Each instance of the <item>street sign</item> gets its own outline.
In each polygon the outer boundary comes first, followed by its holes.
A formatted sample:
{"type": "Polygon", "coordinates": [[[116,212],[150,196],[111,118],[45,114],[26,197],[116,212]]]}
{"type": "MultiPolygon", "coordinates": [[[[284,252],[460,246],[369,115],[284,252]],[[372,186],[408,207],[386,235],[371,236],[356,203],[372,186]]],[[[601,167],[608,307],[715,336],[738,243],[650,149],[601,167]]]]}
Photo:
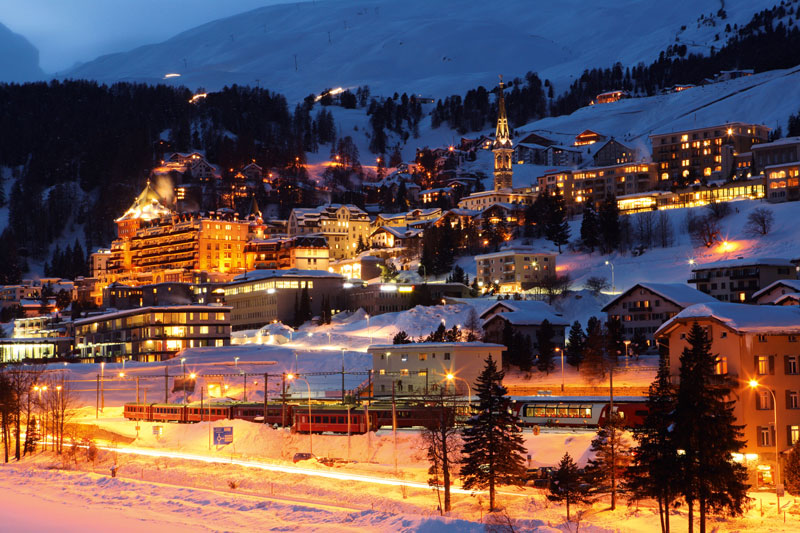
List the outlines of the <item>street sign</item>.
{"type": "Polygon", "coordinates": [[[779,497],[784,497],[784,484],[780,483],[782,484],[777,484],[776,490],[778,498],[779,497]]]}
{"type": "Polygon", "coordinates": [[[163,426],[153,426],[152,430],[154,435],[158,437],[160,437],[163,433],[163,426]]]}
{"type": "Polygon", "coordinates": [[[233,442],[233,427],[214,427],[213,430],[213,437],[214,445],[219,446],[230,444],[233,442]]]}

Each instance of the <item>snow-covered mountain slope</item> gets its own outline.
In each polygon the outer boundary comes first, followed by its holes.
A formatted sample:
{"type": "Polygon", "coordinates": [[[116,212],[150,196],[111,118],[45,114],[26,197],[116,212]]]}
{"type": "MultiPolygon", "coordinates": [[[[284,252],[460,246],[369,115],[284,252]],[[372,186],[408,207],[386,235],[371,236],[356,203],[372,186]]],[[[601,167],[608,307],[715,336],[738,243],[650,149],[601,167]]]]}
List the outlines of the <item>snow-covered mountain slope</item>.
{"type": "Polygon", "coordinates": [[[39,52],[25,37],[13,32],[0,22],[0,82],[23,82],[41,79],[44,75],[39,66],[39,52]]]}
{"type": "Polygon", "coordinates": [[[377,95],[404,92],[435,96],[459,93],[474,86],[495,84],[500,73],[510,77],[537,70],[542,78],[552,79],[559,90],[586,68],[609,66],[618,61],[627,66],[652,60],[671,43],[687,44],[690,51],[706,51],[725,42],[725,24],[743,24],[757,11],[775,5],[775,0],[725,2],[726,20],[715,15],[722,5],[719,0],[676,0],[666,5],[642,0],[610,0],[592,5],[581,0],[554,2],[515,0],[499,3],[410,0],[398,2],[392,0],[329,0],[270,6],[199,26],[158,44],[144,46],[128,52],[104,56],[66,72],[66,77],[95,79],[106,82],[119,80],[162,81],[212,90],[231,83],[266,86],[295,100],[328,87],[369,85],[377,95]],[[181,75],[163,80],[167,73],[181,75]]]}
{"type": "Polygon", "coordinates": [[[537,131],[545,136],[570,144],[576,135],[586,129],[591,129],[624,141],[646,154],[650,153],[649,134],[683,130],[734,121],[763,124],[771,128],[782,127],[785,133],[788,116],[800,110],[800,66],[791,69],[771,71],[734,80],[694,88],[677,93],[622,100],[612,103],[584,107],[569,115],[545,118],[528,124],[516,130],[518,139],[524,132],[537,131]]]}

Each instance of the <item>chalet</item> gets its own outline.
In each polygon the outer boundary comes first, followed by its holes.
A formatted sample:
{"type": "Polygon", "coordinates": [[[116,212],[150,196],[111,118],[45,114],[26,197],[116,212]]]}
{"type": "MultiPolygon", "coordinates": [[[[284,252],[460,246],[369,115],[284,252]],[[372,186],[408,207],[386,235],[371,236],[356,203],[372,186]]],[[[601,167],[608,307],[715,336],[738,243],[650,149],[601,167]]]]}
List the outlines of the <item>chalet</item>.
{"type": "Polygon", "coordinates": [[[635,285],[612,300],[601,310],[607,314],[609,319],[615,319],[619,320],[623,328],[622,332],[625,339],[632,340],[635,335],[642,335],[646,338],[648,346],[654,346],[654,333],[663,323],[691,305],[702,303],[716,302],[717,300],[711,296],[682,283],[655,283],[643,282],[635,285]]]}
{"type": "Polygon", "coordinates": [[[742,258],[738,259],[697,265],[692,270],[694,276],[687,282],[695,284],[700,291],[705,292],[724,302],[744,302],[750,299],[754,294],[778,280],[797,279],[797,273],[795,265],[790,260],[779,258],[742,258]]]}
{"type": "Polygon", "coordinates": [[[631,163],[635,161],[638,155],[636,150],[625,145],[612,138],[600,147],[595,153],[593,157],[593,162],[595,166],[607,166],[631,163]]]}
{"type": "Polygon", "coordinates": [[[587,129],[582,132],[576,136],[573,145],[576,146],[581,146],[590,145],[598,142],[605,141],[607,137],[597,132],[587,129]]]}
{"type": "Polygon", "coordinates": [[[481,314],[482,326],[485,333],[485,339],[490,342],[503,343],[503,332],[507,324],[511,326],[513,332],[521,334],[530,338],[534,349],[538,348],[536,335],[545,320],[549,322],[555,333],[552,341],[563,350],[565,339],[565,328],[569,326],[569,322],[545,302],[530,300],[500,300],[481,314]]]}
{"type": "Polygon", "coordinates": [[[624,98],[629,98],[630,94],[626,91],[622,90],[615,90],[598,94],[595,99],[593,103],[599,104],[612,103],[620,100],[624,98]]]}
{"type": "Polygon", "coordinates": [[[392,248],[396,247],[405,248],[418,248],[422,235],[422,229],[409,229],[406,227],[397,227],[385,225],[377,228],[369,235],[369,242],[372,247],[387,248],[392,248]]]}
{"type": "Polygon", "coordinates": [[[752,294],[750,301],[758,305],[775,304],[783,296],[798,293],[800,293],[800,280],[796,279],[780,279],[770,284],[764,288],[752,294]]]}

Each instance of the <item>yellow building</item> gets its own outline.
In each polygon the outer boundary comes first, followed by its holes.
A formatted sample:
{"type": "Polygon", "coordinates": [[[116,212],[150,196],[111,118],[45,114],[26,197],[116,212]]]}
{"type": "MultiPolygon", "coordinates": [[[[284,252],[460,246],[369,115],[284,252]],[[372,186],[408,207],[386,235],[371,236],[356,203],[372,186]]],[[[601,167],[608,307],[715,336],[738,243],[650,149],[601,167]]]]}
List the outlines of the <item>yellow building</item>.
{"type": "Polygon", "coordinates": [[[544,279],[556,275],[556,255],[548,253],[539,253],[521,248],[514,248],[492,253],[475,256],[478,285],[484,287],[494,283],[498,284],[502,293],[509,293],[520,292],[531,288],[544,279]]]}
{"type": "Polygon", "coordinates": [[[356,256],[359,239],[366,246],[372,228],[368,214],[354,205],[329,204],[315,208],[298,208],[293,210],[290,215],[288,225],[288,236],[292,237],[313,234],[321,235],[327,238],[331,260],[350,258],[356,256]]]}
{"type": "Polygon", "coordinates": [[[727,379],[732,386],[732,399],[737,424],[742,425],[746,443],[737,458],[747,463],[759,484],[772,484],[775,468],[775,445],[780,453],[786,452],[800,437],[800,307],[762,306],[718,302],[700,304],[688,307],[663,325],[655,334],[657,342],[668,347],[668,357],[671,379],[674,384],[679,382],[680,354],[688,344],[688,334],[695,321],[704,329],[711,343],[711,353],[716,356],[716,372],[721,380],[727,379]],[[759,385],[754,388],[749,385],[752,379],[759,385]]]}

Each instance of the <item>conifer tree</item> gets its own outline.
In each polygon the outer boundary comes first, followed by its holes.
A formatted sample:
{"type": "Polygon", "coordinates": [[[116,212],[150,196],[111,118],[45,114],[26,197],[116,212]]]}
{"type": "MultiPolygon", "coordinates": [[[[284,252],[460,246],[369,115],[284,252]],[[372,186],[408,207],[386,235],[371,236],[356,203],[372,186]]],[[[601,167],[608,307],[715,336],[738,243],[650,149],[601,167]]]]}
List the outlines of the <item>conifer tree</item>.
{"type": "Polygon", "coordinates": [[[731,389],[727,383],[718,381],[714,371],[718,357],[711,353],[711,343],[702,327],[694,322],[687,337],[687,344],[680,357],[680,381],[678,389],[673,429],[677,447],[684,452],[680,455],[681,477],[678,489],[688,505],[689,533],[693,532],[694,513],[695,503],[699,512],[700,533],[705,533],[706,514],[708,510],[717,511],[724,509],[735,516],[741,514],[747,497],[746,468],[732,459],[732,454],[738,452],[745,444],[742,438],[742,426],[735,425],[734,402],[730,399],[731,389]]]}
{"type": "Polygon", "coordinates": [[[601,205],[598,218],[600,231],[601,243],[603,252],[607,254],[617,249],[619,246],[621,238],[621,231],[618,206],[614,197],[608,197],[601,205]]]}
{"type": "Polygon", "coordinates": [[[606,352],[609,358],[613,361],[617,361],[620,356],[625,354],[625,346],[623,341],[622,324],[618,317],[609,317],[609,318],[606,324],[606,352]]]}
{"type": "Polygon", "coordinates": [[[548,320],[544,319],[536,333],[538,349],[537,362],[537,367],[539,371],[548,373],[553,370],[555,365],[554,360],[555,344],[553,340],[555,333],[554,329],[548,320]]]}
{"type": "Polygon", "coordinates": [[[510,400],[507,395],[507,390],[502,384],[504,373],[498,370],[495,362],[490,355],[486,361],[486,366],[476,381],[478,404],[472,417],[467,421],[463,436],[464,445],[462,451],[463,460],[460,472],[465,489],[489,489],[490,511],[496,510],[495,500],[496,486],[510,484],[519,486],[523,484],[526,471],[523,458],[526,451],[523,442],[519,420],[510,409],[510,400]]]}
{"type": "Polygon", "coordinates": [[[585,336],[580,323],[577,319],[572,325],[569,332],[567,345],[565,349],[565,354],[567,363],[578,368],[583,359],[584,355],[584,348],[585,336]]]}
{"type": "Polygon", "coordinates": [[[586,470],[587,478],[591,480],[593,485],[611,493],[611,510],[616,509],[616,497],[617,485],[624,475],[631,458],[629,441],[625,436],[622,418],[616,413],[609,412],[605,422],[599,429],[595,437],[592,441],[590,451],[595,453],[595,457],[588,462],[586,470]]]}
{"type": "Polygon", "coordinates": [[[565,453],[557,469],[553,475],[549,489],[548,499],[552,501],[564,501],[566,504],[567,520],[570,521],[570,504],[581,503],[585,503],[589,501],[585,485],[576,465],[567,451],[565,453]]]}
{"type": "Polygon", "coordinates": [[[558,247],[559,254],[561,252],[561,246],[569,243],[570,230],[566,218],[565,200],[559,189],[556,195],[552,196],[550,200],[550,208],[546,222],[546,237],[558,247]]]}
{"type": "Polygon", "coordinates": [[[606,342],[604,328],[602,322],[596,317],[591,317],[588,321],[586,335],[584,342],[583,361],[581,367],[581,372],[593,379],[599,379],[605,377],[606,370],[608,365],[605,359],[605,352],[606,342]]]}
{"type": "Polygon", "coordinates": [[[580,229],[580,233],[581,243],[583,247],[591,252],[599,245],[599,237],[598,218],[591,201],[587,201],[584,207],[582,221],[580,229]]]}
{"type": "Polygon", "coordinates": [[[636,445],[632,451],[632,459],[625,485],[630,492],[631,501],[646,498],[654,498],[658,503],[662,533],[669,533],[669,510],[677,495],[677,488],[680,478],[677,447],[670,428],[675,408],[676,392],[669,379],[669,367],[667,358],[662,358],[655,381],[650,385],[647,402],[648,414],[643,425],[634,429],[633,434],[636,445]]]}

